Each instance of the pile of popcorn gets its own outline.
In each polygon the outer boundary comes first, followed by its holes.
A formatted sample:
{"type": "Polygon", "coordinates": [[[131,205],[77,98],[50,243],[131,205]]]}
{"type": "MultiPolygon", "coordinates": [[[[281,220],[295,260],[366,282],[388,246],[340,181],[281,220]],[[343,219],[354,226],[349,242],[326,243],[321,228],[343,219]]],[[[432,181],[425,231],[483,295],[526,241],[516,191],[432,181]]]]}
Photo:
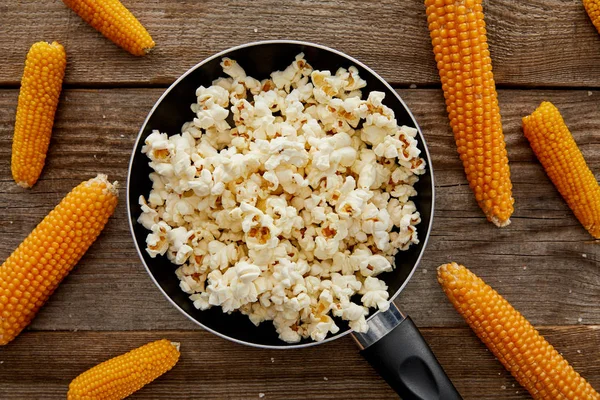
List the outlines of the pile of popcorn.
{"type": "Polygon", "coordinates": [[[418,242],[416,227],[421,218],[410,197],[417,194],[413,186],[426,167],[417,147],[416,129],[397,125],[394,112],[383,104],[384,92],[371,91],[364,100],[362,90],[366,85],[355,66],[335,72],[314,70],[300,53],[290,66],[262,81],[247,76],[242,67],[233,60],[224,57],[221,64],[228,78],[219,78],[208,88],[201,86],[196,90],[197,102],[190,107],[197,117],[184,124],[181,133],[171,136],[154,130],[147,138],[142,151],[150,158],[152,189],[148,197],[139,198],[142,211],[139,221],[149,231],[146,250],[150,256],[166,255],[170,261],[180,266],[176,271],[182,290],[189,294],[195,307],[202,310],[219,305],[226,314],[236,311],[246,314],[255,325],[271,319],[281,340],[293,343],[309,337],[318,342],[340,330],[332,316],[346,320],[354,331],[367,332],[368,307],[386,311],[389,306],[387,285],[376,276],[393,269],[395,253],[418,242]]]}

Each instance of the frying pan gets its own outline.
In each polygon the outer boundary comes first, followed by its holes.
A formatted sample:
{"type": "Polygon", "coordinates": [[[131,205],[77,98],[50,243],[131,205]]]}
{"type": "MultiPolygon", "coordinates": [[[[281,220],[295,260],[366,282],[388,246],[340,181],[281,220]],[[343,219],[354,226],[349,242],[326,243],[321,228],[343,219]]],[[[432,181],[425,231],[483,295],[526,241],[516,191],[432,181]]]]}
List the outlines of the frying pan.
{"type": "Polygon", "coordinates": [[[196,101],[195,91],[200,85],[209,86],[213,80],[224,75],[220,63],[224,56],[239,62],[249,75],[260,80],[269,76],[272,71],[282,70],[290,64],[298,53],[303,52],[307,61],[316,69],[335,71],[341,67],[356,66],[367,85],[367,91],[381,91],[386,93],[384,103],[394,110],[398,124],[418,128],[418,146],[427,164],[426,172],[415,186],[419,194],[413,199],[421,216],[421,223],[417,226],[420,243],[397,253],[394,270],[377,276],[388,284],[391,301],[401,292],[416,269],[425,248],[432,224],[434,204],[434,186],[431,160],[422,134],[413,116],[398,94],[375,72],[357,60],[333,49],[311,43],[294,41],[263,41],[231,48],[204,60],[189,70],[171,85],[154,105],[140,130],[130,161],[127,186],[127,204],[130,227],[139,256],[153,281],[174,306],[190,319],[205,329],[223,338],[246,345],[263,348],[282,349],[300,348],[326,343],[351,333],[361,349],[361,353],[403,399],[435,399],[452,400],[461,398],[412,321],[393,305],[385,312],[373,312],[368,316],[369,331],[365,334],[353,333],[345,321],[335,319],[340,331],[320,342],[306,340],[293,344],[283,342],[278,337],[272,324],[267,321],[256,327],[241,313],[224,314],[218,306],[204,311],[197,310],[179,286],[179,280],[175,274],[176,266],[163,257],[151,258],[144,249],[148,231],[136,221],[141,212],[138,202],[139,195],[147,196],[151,190],[150,169],[146,155],[140,152],[146,138],[155,128],[170,135],[179,133],[183,124],[195,116],[189,106],[196,101]]]}

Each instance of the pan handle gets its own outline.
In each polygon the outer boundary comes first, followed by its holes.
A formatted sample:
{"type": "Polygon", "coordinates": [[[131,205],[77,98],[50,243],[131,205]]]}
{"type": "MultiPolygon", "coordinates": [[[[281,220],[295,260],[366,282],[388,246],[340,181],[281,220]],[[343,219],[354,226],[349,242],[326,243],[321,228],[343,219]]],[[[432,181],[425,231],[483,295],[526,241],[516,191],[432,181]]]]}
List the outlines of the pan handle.
{"type": "Polygon", "coordinates": [[[388,311],[379,313],[368,322],[370,327],[368,334],[352,333],[362,350],[361,354],[400,396],[404,400],[462,400],[462,398],[448,377],[416,326],[408,316],[404,317],[393,303],[388,311]]]}

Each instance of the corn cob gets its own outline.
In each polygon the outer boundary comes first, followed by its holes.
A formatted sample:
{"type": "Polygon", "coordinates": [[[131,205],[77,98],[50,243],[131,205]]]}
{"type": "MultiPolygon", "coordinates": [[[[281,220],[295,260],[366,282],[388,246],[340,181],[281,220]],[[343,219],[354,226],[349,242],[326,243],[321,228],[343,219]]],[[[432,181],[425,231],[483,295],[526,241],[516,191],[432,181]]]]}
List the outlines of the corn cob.
{"type": "Polygon", "coordinates": [[[77,263],[102,230],[117,204],[117,191],[115,186],[108,182],[104,174],[82,183],[72,190],[39,224],[0,267],[0,345],[5,345],[16,337],[31,321],[37,312],[57,287],[61,281],[77,263]]]}
{"type": "Polygon", "coordinates": [[[549,177],[583,226],[595,239],[600,239],[600,186],[588,166],[561,115],[558,109],[551,102],[542,102],[540,106],[530,115],[523,118],[523,127],[524,133],[537,157],[545,169],[549,177]]]}
{"type": "Polygon", "coordinates": [[[438,268],[438,281],[451,302],[476,334],[524,388],[528,390],[534,399],[573,399],[600,400],[600,394],[594,390],[588,382],[576,372],[562,356],[542,337],[532,325],[499,294],[464,266],[453,263],[443,265],[438,268]]]}
{"type": "Polygon", "coordinates": [[[56,42],[50,44],[46,42],[39,42],[32,45],[27,55],[18,102],[12,149],[11,169],[13,178],[17,184],[23,187],[32,187],[38,179],[44,166],[46,155],[50,141],[55,112],[57,107],[62,86],[66,64],[66,54],[63,46],[56,42]]]}
{"type": "Polygon", "coordinates": [[[107,38],[117,45],[136,56],[142,56],[148,53],[155,45],[155,43],[148,32],[144,27],[128,9],[118,0],[63,0],[64,3],[76,13],[85,21],[107,38]]]}
{"type": "Polygon", "coordinates": [[[489,220],[498,226],[509,225],[513,209],[512,186],[505,142],[502,130],[500,114],[487,39],[481,0],[425,0],[426,10],[432,44],[445,98],[450,122],[454,135],[457,147],[469,184],[475,195],[477,202],[489,220]]]}
{"type": "Polygon", "coordinates": [[[170,370],[177,362],[179,358],[179,344],[170,342],[166,338],[142,346],[129,352],[106,361],[88,370],[77,377],[70,383],[67,400],[82,400],[86,399],[105,400],[115,400],[125,398],[170,370]]]}
{"type": "Polygon", "coordinates": [[[600,34],[600,0],[583,0],[583,4],[585,9],[589,16],[592,22],[600,34]]]}

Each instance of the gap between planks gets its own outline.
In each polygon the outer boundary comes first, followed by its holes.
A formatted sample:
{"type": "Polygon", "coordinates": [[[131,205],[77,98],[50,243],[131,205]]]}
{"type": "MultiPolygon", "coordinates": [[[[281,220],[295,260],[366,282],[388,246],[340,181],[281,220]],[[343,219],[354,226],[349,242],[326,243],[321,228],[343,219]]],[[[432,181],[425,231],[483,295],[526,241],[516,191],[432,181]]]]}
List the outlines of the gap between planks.
{"type": "MultiPolygon", "coordinates": [[[[184,333],[205,332],[210,334],[215,337],[219,337],[196,324],[196,329],[189,328],[171,329],[147,329],[125,330],[99,330],[57,329],[37,329],[33,330],[27,329],[24,333],[28,332],[41,334],[48,333],[59,334],[63,333],[110,334],[124,334],[128,335],[145,334],[153,332],[168,333],[184,333]]],[[[588,324],[582,323],[580,324],[556,325],[535,325],[534,328],[539,331],[542,330],[555,330],[557,331],[579,329],[588,329],[591,331],[600,331],[600,325],[594,324],[588,324]]],[[[440,332],[463,331],[468,330],[467,325],[459,326],[460,325],[450,326],[428,326],[425,325],[417,327],[422,331],[434,332],[438,331],[440,332]]]]}
{"type": "MultiPolygon", "coordinates": [[[[104,82],[64,83],[61,90],[110,89],[167,89],[176,81],[174,81],[160,83],[142,82],[133,81],[129,82],[108,83],[104,82]]],[[[495,86],[497,90],[503,90],[507,91],[512,90],[523,90],[552,91],[556,90],[573,91],[595,91],[600,90],[600,86],[547,85],[523,84],[497,84],[495,86]]],[[[386,81],[393,89],[400,90],[431,90],[429,89],[441,90],[441,83],[433,83],[411,84],[386,81]]],[[[0,90],[12,90],[20,88],[20,83],[10,82],[0,82],[0,90]]]]}

